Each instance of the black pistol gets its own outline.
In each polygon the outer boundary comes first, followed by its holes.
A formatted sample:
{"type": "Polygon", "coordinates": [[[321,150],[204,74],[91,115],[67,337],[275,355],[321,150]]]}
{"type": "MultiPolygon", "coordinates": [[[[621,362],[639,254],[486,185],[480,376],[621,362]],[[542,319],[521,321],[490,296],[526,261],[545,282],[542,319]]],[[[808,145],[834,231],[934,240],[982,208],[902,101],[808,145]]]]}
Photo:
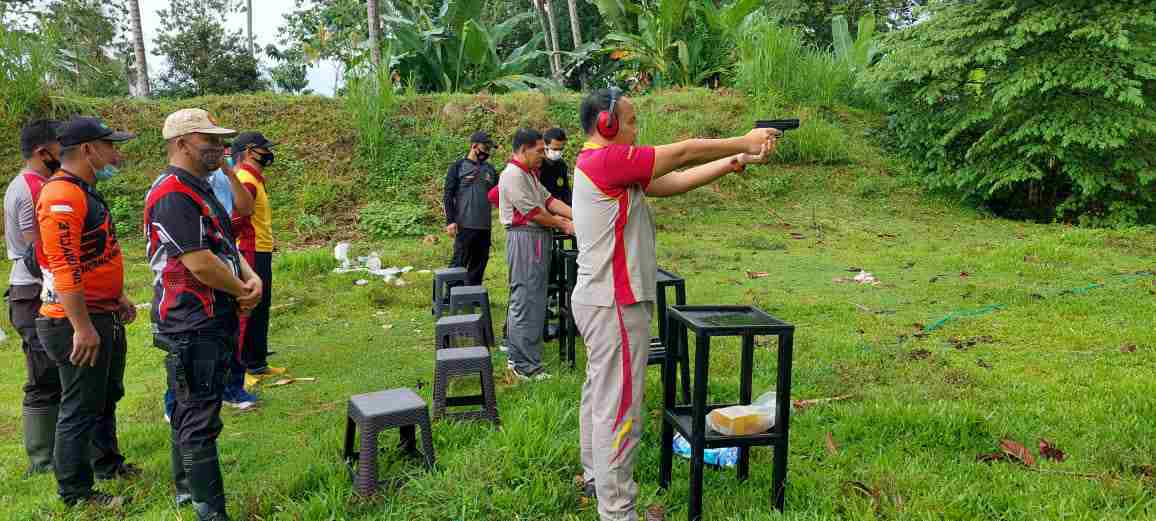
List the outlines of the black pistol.
{"type": "Polygon", "coordinates": [[[793,119],[765,120],[758,120],[755,124],[755,128],[773,128],[777,130],[782,134],[789,130],[794,130],[800,128],[800,123],[799,119],[795,118],[793,119]]]}

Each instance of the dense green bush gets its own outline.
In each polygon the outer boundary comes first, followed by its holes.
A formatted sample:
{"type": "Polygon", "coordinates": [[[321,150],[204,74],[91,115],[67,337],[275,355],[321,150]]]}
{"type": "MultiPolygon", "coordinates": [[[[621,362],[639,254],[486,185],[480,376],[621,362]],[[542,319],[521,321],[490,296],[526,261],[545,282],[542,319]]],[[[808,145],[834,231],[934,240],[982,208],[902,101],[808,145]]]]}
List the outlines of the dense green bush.
{"type": "Polygon", "coordinates": [[[358,226],[362,232],[371,237],[378,239],[397,236],[417,235],[422,232],[422,225],[426,219],[427,211],[425,205],[404,201],[393,201],[389,202],[373,201],[361,209],[358,216],[358,226]]]}
{"type": "Polygon", "coordinates": [[[868,73],[889,106],[899,145],[935,186],[957,189],[1006,215],[1080,222],[1097,225],[1118,225],[1156,220],[1156,56],[1156,2],[1149,0],[1070,0],[1063,2],[1012,0],[935,3],[922,23],[888,36],[884,45],[885,59],[868,73]]]}

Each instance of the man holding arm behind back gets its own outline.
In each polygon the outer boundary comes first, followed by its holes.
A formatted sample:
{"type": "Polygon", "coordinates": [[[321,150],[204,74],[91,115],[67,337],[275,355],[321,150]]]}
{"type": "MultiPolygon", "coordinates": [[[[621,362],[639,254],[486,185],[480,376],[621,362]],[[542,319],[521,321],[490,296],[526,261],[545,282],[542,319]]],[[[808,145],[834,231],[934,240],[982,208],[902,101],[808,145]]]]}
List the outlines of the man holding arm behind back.
{"type": "Polygon", "coordinates": [[[633,478],[633,468],[643,427],[641,411],[657,272],[655,223],[645,197],[668,197],[688,192],[730,173],[741,173],[749,163],[761,163],[775,149],[777,130],[756,128],[744,136],[728,139],[694,139],[656,147],[636,145],[637,121],[634,105],[616,89],[602,89],[587,96],[580,106],[580,118],[588,139],[576,162],[573,192],[573,218],[579,249],[577,282],[572,298],[576,324],[587,347],[587,367],[580,408],[581,455],[585,495],[597,497],[601,521],[637,521],[635,504],[639,489],[633,478]],[[695,164],[700,165],[678,172],[671,171],[695,164]]]}

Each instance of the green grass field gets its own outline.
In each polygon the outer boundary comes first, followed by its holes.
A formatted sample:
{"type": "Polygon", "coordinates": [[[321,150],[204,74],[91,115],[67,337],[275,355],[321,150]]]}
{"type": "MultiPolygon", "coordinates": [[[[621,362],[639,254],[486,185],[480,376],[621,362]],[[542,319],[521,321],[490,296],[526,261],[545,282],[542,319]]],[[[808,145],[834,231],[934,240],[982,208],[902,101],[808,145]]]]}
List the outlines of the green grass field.
{"type": "MultiPolygon", "coordinates": [[[[707,519],[759,520],[764,519],[1149,519],[1156,513],[1154,482],[1135,467],[1156,463],[1156,390],[1152,369],[1156,356],[1156,231],[1107,231],[1004,221],[920,191],[878,162],[869,167],[768,167],[679,199],[657,201],[660,265],[686,277],[691,304],[751,303],[797,325],[794,398],[853,397],[807,408],[792,417],[787,510],[781,515],[770,510],[770,449],[754,450],[751,480],[739,484],[731,471],[707,470],[705,504],[707,519]],[[1001,438],[1017,439],[1035,452],[1038,438],[1048,438],[1069,455],[1063,463],[1042,460],[1033,468],[1008,462],[978,463],[975,456],[997,450],[1001,438]],[[861,267],[880,279],[876,286],[833,282],[861,267]],[[956,318],[925,334],[940,318],[999,305],[993,313],[956,318]],[[767,272],[763,278],[748,278],[746,271],[767,272]]],[[[579,467],[577,409],[582,373],[560,367],[555,343],[546,345],[547,366],[557,377],[544,383],[498,386],[502,430],[479,424],[434,423],[438,469],[430,474],[392,452],[383,455],[383,477],[397,478],[396,485],[375,499],[356,499],[339,457],[347,396],[396,386],[420,387],[429,400],[433,361],[428,275],[409,274],[407,287],[353,285],[356,275],[334,275],[330,248],[281,253],[275,261],[273,337],[274,363],[315,381],[262,389],[259,410],[226,413],[220,448],[232,516],[244,520],[596,520],[595,508],[580,503],[572,481],[579,467]]],[[[146,472],[137,481],[103,484],[105,490],[131,495],[134,503],[115,516],[66,510],[56,499],[53,477],[20,478],[25,462],[20,440],[21,353],[11,334],[0,350],[4,386],[0,387],[0,519],[193,519],[192,511],[173,508],[167,427],[162,418],[161,352],[151,346],[146,320],[131,325],[127,393],[119,408],[121,449],[146,472]]],[[[647,388],[647,424],[636,475],[642,489],[640,504],[663,503],[670,519],[685,519],[689,465],[676,459],[674,485],[667,493],[658,490],[658,369],[651,368],[647,388]]],[[[387,265],[441,268],[451,253],[447,240],[431,246],[414,238],[354,246],[356,255],[379,250],[387,265]]],[[[737,343],[716,343],[711,367],[713,400],[737,397],[737,343]]],[[[130,294],[139,303],[152,298],[141,243],[126,242],[130,294]]],[[[499,321],[505,306],[504,234],[498,232],[487,282],[499,321]]],[[[770,389],[774,383],[773,342],[756,352],[755,393],[770,389]]]]}

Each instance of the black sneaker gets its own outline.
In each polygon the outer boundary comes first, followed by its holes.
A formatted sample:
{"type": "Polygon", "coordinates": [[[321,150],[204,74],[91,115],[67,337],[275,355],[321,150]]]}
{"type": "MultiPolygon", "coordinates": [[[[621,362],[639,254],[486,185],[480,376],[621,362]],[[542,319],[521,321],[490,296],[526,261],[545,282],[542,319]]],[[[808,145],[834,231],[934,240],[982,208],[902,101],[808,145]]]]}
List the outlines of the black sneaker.
{"type": "Polygon", "coordinates": [[[592,479],[585,482],[582,488],[581,494],[582,496],[593,500],[597,500],[597,495],[594,480],[592,479]]]}
{"type": "Polygon", "coordinates": [[[71,506],[90,506],[105,509],[120,509],[129,503],[129,498],[122,496],[114,496],[101,492],[93,491],[87,497],[65,499],[63,500],[66,505],[71,506]]]}
{"type": "Polygon", "coordinates": [[[142,474],[142,470],[138,467],[130,463],[125,462],[118,466],[110,472],[101,473],[97,473],[95,477],[100,480],[132,479],[138,477],[142,474]]]}

